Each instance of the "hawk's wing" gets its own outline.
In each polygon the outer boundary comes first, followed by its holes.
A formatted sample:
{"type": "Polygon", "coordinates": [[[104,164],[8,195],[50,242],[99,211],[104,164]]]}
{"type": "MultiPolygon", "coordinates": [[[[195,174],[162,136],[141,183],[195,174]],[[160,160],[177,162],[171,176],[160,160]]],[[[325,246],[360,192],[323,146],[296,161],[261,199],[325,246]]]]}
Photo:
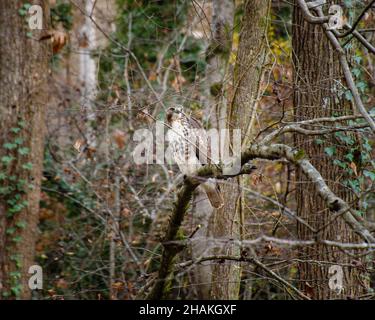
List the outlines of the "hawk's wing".
{"type": "MultiPolygon", "coordinates": [[[[211,163],[211,142],[210,137],[200,124],[195,118],[191,117],[187,117],[189,123],[189,127],[196,130],[191,130],[193,136],[191,138],[192,141],[197,141],[196,155],[199,160],[201,164],[207,164],[211,163]]],[[[220,209],[224,204],[224,200],[219,188],[218,184],[212,179],[208,179],[201,185],[205,191],[208,198],[213,208],[220,209]]]]}
{"type": "Polygon", "coordinates": [[[196,119],[192,117],[186,117],[190,128],[191,129],[189,135],[189,140],[195,144],[195,153],[197,157],[202,164],[207,164],[211,162],[211,156],[210,143],[208,135],[206,131],[196,119]]]}

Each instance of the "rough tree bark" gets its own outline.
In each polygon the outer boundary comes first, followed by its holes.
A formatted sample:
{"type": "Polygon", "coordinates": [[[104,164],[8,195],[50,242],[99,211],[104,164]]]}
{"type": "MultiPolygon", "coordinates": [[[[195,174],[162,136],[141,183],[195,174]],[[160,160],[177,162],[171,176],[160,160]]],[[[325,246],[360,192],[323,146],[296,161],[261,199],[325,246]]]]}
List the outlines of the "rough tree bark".
{"type": "Polygon", "coordinates": [[[230,51],[231,51],[234,19],[234,0],[217,0],[212,2],[211,40],[206,52],[207,68],[206,67],[207,89],[208,104],[205,108],[206,115],[212,127],[216,128],[225,127],[225,116],[226,110],[225,103],[223,103],[223,89],[224,81],[228,73],[227,65],[230,51]],[[222,115],[224,119],[221,118],[222,115]]]}
{"type": "MultiPolygon", "coordinates": [[[[92,126],[96,118],[95,109],[95,102],[97,91],[97,63],[92,56],[93,51],[97,49],[96,32],[95,26],[91,20],[90,15],[95,18],[95,11],[96,1],[92,0],[82,0],[82,8],[86,14],[83,18],[83,22],[79,31],[80,35],[79,44],[81,52],[79,56],[79,79],[82,90],[82,96],[81,105],[84,110],[84,114],[86,115],[87,123],[86,133],[87,145],[94,148],[96,147],[96,139],[94,130],[92,126]]],[[[82,16],[82,12],[78,13],[82,16]]]]}
{"type": "MultiPolygon", "coordinates": [[[[206,69],[206,92],[207,104],[205,107],[205,116],[209,123],[211,128],[215,128],[224,127],[222,120],[219,125],[220,114],[225,111],[225,103],[222,103],[222,88],[227,69],[227,64],[232,42],[232,34],[234,15],[234,0],[216,0],[212,2],[211,38],[206,53],[207,66],[206,69]]],[[[194,222],[200,226],[194,237],[200,238],[209,237],[212,232],[211,224],[213,209],[207,197],[205,192],[198,188],[194,199],[194,205],[192,208],[192,214],[194,222]]],[[[210,295],[211,273],[211,263],[207,262],[196,266],[195,271],[195,280],[198,284],[197,289],[199,299],[209,299],[210,295]]],[[[210,253],[204,240],[193,242],[192,249],[192,254],[193,260],[210,253]]]]}
{"type": "MultiPolygon", "coordinates": [[[[29,267],[34,264],[34,255],[37,230],[43,158],[45,124],[44,117],[46,104],[48,100],[47,81],[50,73],[49,66],[49,61],[51,49],[48,41],[38,41],[41,31],[33,29],[31,38],[27,19],[19,11],[25,3],[20,0],[2,0],[0,4],[0,39],[0,74],[0,121],[2,125],[0,137],[0,173],[1,177],[0,186],[0,298],[29,298],[31,293],[28,286],[28,280],[30,276],[28,272],[29,267]]],[[[32,2],[41,6],[43,10],[43,28],[47,29],[49,18],[48,0],[41,0],[32,2]]]]}
{"type": "MultiPolygon", "coordinates": [[[[352,109],[343,96],[345,81],[341,69],[338,55],[333,49],[325,35],[321,25],[313,25],[305,21],[304,17],[300,9],[295,5],[293,20],[293,42],[295,73],[294,77],[295,91],[294,97],[295,117],[296,121],[311,119],[326,116],[336,116],[352,114],[352,109]]],[[[331,265],[339,265],[345,263],[352,263],[353,259],[338,249],[318,244],[301,249],[299,253],[301,259],[308,259],[331,262],[333,264],[323,265],[311,263],[300,263],[299,268],[299,276],[301,281],[301,289],[314,299],[325,299],[342,298],[346,296],[357,296],[364,291],[363,283],[360,271],[356,268],[343,267],[344,275],[343,285],[345,289],[339,294],[329,288],[329,277],[328,270],[331,265]]],[[[353,203],[354,194],[341,184],[348,177],[344,170],[333,163],[334,158],[327,156],[323,150],[335,144],[337,152],[334,157],[342,160],[350,148],[332,135],[325,135],[321,144],[317,144],[314,138],[307,139],[303,136],[295,134],[295,146],[303,150],[334,192],[348,203],[353,203]]],[[[319,229],[331,221],[332,217],[325,203],[318,195],[312,183],[308,183],[306,177],[300,170],[296,171],[296,190],[297,214],[311,225],[314,229],[319,229]]],[[[301,239],[310,239],[316,236],[320,239],[327,239],[345,242],[357,242],[358,238],[342,219],[335,219],[331,224],[316,235],[303,225],[298,225],[298,234],[301,239]]]]}
{"type": "MultiPolygon", "coordinates": [[[[232,77],[232,86],[227,93],[229,104],[226,111],[226,129],[241,129],[242,145],[247,146],[251,139],[257,105],[260,82],[262,78],[264,65],[266,57],[266,47],[267,15],[270,1],[258,0],[245,2],[241,26],[238,51],[232,77]]],[[[231,178],[221,186],[225,204],[221,209],[215,212],[213,232],[215,238],[227,237],[237,239],[243,239],[243,225],[245,212],[243,204],[242,187],[246,182],[243,177],[231,178]]],[[[211,298],[216,299],[238,299],[240,286],[241,270],[240,263],[218,264],[213,267],[211,298]]],[[[216,254],[239,255],[239,248],[229,245],[219,250],[216,254]]]]}

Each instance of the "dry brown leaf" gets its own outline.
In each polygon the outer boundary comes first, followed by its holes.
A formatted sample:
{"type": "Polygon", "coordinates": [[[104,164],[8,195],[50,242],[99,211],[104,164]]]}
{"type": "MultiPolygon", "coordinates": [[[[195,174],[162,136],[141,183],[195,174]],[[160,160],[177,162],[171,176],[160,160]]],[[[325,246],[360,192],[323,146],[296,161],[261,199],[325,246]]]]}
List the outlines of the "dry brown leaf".
{"type": "Polygon", "coordinates": [[[125,208],[121,211],[121,215],[124,217],[129,217],[131,215],[131,211],[127,208],[125,208]]]}
{"type": "Polygon", "coordinates": [[[61,278],[59,279],[58,279],[56,283],[56,287],[62,289],[66,289],[68,288],[68,284],[67,281],[61,278]]]}
{"type": "Polygon", "coordinates": [[[118,129],[117,129],[113,131],[112,137],[113,139],[119,149],[123,149],[125,146],[126,137],[125,132],[122,131],[118,129]]]}
{"type": "Polygon", "coordinates": [[[96,153],[96,148],[95,148],[91,146],[89,146],[86,151],[87,153],[87,158],[89,159],[93,159],[94,155],[95,151],[96,153]]]}
{"type": "Polygon", "coordinates": [[[124,283],[119,281],[112,284],[112,286],[113,288],[119,290],[124,288],[124,283]]]}
{"type": "Polygon", "coordinates": [[[151,71],[148,77],[148,80],[153,81],[157,80],[157,73],[155,71],[151,71]]]}
{"type": "Polygon", "coordinates": [[[172,82],[171,86],[174,88],[176,92],[180,92],[181,90],[182,85],[186,83],[186,79],[181,75],[177,75],[172,82]]]}
{"type": "Polygon", "coordinates": [[[358,176],[357,167],[355,163],[353,162],[351,162],[349,166],[353,171],[356,176],[358,176]]]}
{"type": "Polygon", "coordinates": [[[84,144],[85,143],[83,139],[80,139],[76,140],[76,141],[73,146],[75,150],[76,148],[77,152],[81,152],[83,148],[84,144]]]}
{"type": "Polygon", "coordinates": [[[147,108],[140,110],[137,115],[136,117],[140,120],[145,122],[152,123],[153,121],[152,117],[147,108]]]}
{"type": "Polygon", "coordinates": [[[53,31],[52,33],[52,37],[53,53],[55,53],[55,54],[61,51],[61,50],[65,45],[67,42],[67,40],[68,38],[66,33],[61,31],[53,31]]]}
{"type": "Polygon", "coordinates": [[[262,181],[262,175],[260,174],[253,174],[251,177],[251,184],[255,186],[259,183],[263,182],[262,181]]]}
{"type": "Polygon", "coordinates": [[[89,46],[89,40],[86,34],[83,34],[79,37],[78,42],[79,47],[84,48],[88,48],[89,46]]]}
{"type": "Polygon", "coordinates": [[[53,49],[53,53],[57,53],[61,51],[61,50],[65,45],[67,43],[68,37],[66,33],[62,31],[53,30],[49,30],[47,34],[44,35],[38,40],[42,41],[43,40],[50,39],[53,49]]]}
{"type": "Polygon", "coordinates": [[[306,282],[305,283],[305,294],[310,297],[313,297],[315,292],[314,288],[310,283],[306,282]]]}
{"type": "Polygon", "coordinates": [[[56,292],[54,289],[50,289],[48,290],[47,291],[50,296],[55,296],[56,292]]]}

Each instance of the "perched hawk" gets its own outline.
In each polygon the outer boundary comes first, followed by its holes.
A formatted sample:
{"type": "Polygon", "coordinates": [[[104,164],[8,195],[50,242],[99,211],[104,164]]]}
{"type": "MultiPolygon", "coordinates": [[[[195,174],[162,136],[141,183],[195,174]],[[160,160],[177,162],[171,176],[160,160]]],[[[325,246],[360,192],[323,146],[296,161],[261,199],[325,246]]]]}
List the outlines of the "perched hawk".
{"type": "MultiPolygon", "coordinates": [[[[211,151],[211,147],[209,143],[206,131],[202,127],[196,119],[189,117],[185,114],[180,106],[168,108],[166,115],[167,115],[167,122],[171,127],[168,133],[169,140],[173,153],[174,159],[183,175],[191,176],[195,174],[199,168],[206,164],[211,163],[210,155],[211,151]]],[[[208,179],[200,186],[204,189],[211,204],[215,208],[221,208],[224,203],[223,198],[220,192],[219,188],[214,179],[208,179]]]]}

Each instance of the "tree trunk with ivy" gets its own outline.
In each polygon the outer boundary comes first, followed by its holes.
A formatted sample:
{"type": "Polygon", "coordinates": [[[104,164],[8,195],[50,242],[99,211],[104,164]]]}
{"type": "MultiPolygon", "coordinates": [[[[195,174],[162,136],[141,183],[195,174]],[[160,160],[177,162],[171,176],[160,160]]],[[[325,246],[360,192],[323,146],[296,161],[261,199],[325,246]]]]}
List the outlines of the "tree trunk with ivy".
{"type": "MultiPolygon", "coordinates": [[[[253,131],[260,83],[263,75],[267,49],[265,38],[267,30],[267,18],[269,6],[269,1],[259,0],[245,1],[239,39],[239,46],[234,68],[231,87],[227,89],[228,105],[226,111],[226,129],[241,129],[242,145],[246,146],[250,142],[253,131]]],[[[227,180],[221,187],[224,198],[224,207],[215,211],[213,233],[215,238],[223,238],[244,239],[244,222],[245,216],[244,199],[242,195],[243,186],[247,184],[246,178],[238,177],[227,180]]],[[[239,263],[216,264],[213,269],[211,297],[215,299],[239,299],[241,272],[241,267],[239,263]]],[[[229,245],[219,249],[217,253],[235,256],[241,255],[239,247],[229,245]]]]}
{"type": "MultiPolygon", "coordinates": [[[[28,271],[30,266],[34,265],[35,242],[37,235],[37,231],[43,158],[45,123],[44,117],[46,105],[48,100],[47,83],[50,72],[49,67],[50,48],[49,41],[38,41],[43,31],[30,29],[28,23],[27,8],[22,0],[8,0],[0,2],[0,68],[0,121],[2,125],[0,139],[0,198],[0,298],[16,298],[27,299],[32,295],[28,285],[29,276],[28,271]]],[[[43,28],[47,29],[49,14],[48,0],[32,1],[43,8],[43,28]]]]}
{"type": "MultiPolygon", "coordinates": [[[[341,69],[338,55],[332,47],[321,26],[307,23],[304,19],[303,14],[295,5],[293,25],[293,44],[295,72],[294,76],[295,90],[294,98],[295,116],[295,121],[352,114],[350,102],[345,100],[345,81],[341,69]]],[[[340,265],[359,265],[361,258],[355,258],[334,247],[328,247],[321,244],[300,248],[299,259],[311,261],[299,263],[299,278],[302,290],[314,299],[334,299],[360,295],[365,292],[365,280],[359,268],[343,266],[343,291],[335,283],[330,290],[329,283],[330,276],[341,276],[337,271],[340,265]]],[[[361,167],[355,162],[359,151],[357,142],[353,135],[345,133],[339,133],[318,139],[295,134],[295,146],[303,151],[326,181],[329,187],[340,197],[356,208],[356,200],[354,194],[349,187],[344,185],[347,180],[356,178],[354,173],[348,173],[350,167],[356,166],[361,167]],[[347,162],[341,160],[347,158],[347,162]]],[[[297,214],[304,219],[314,228],[321,231],[315,234],[303,224],[298,224],[297,232],[300,239],[326,239],[343,242],[359,242],[358,238],[340,216],[332,221],[332,214],[314,188],[312,183],[308,182],[300,169],[296,171],[296,190],[297,214]]],[[[359,253],[352,250],[352,254],[359,253]]]]}

